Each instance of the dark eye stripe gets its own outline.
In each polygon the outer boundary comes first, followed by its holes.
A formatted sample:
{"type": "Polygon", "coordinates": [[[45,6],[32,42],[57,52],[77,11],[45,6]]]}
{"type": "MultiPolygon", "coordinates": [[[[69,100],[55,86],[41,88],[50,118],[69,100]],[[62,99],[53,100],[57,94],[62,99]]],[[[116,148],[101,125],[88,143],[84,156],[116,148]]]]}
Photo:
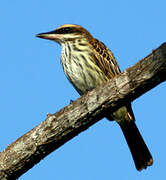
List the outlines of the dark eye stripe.
{"type": "Polygon", "coordinates": [[[55,30],[55,33],[58,34],[66,34],[73,33],[73,28],[69,27],[65,27],[60,29],[55,30]]]}

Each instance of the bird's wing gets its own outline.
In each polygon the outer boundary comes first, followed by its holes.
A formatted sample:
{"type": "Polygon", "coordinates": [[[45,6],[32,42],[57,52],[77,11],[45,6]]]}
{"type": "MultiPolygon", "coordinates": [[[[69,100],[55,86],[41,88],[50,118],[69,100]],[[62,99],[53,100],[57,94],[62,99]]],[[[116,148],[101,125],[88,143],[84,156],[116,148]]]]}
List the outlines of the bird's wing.
{"type": "MultiPolygon", "coordinates": [[[[121,72],[118,64],[112,52],[101,42],[96,39],[92,39],[94,40],[91,42],[92,47],[94,51],[94,53],[93,53],[95,57],[94,59],[94,63],[103,71],[108,78],[109,79],[113,78],[121,72]]],[[[129,103],[127,104],[126,105],[127,111],[125,110],[127,113],[126,119],[128,116],[128,119],[132,120],[136,120],[135,119],[131,106],[131,104],[129,103]]],[[[117,111],[113,114],[118,117],[119,116],[118,114],[119,112],[117,111]]],[[[109,116],[106,118],[110,119],[109,116]]]]}
{"type": "Polygon", "coordinates": [[[94,61],[96,62],[94,62],[105,74],[110,80],[112,78],[121,72],[118,64],[113,54],[104,44],[104,43],[101,42],[96,39],[92,39],[94,40],[89,43],[91,44],[94,51],[94,57],[95,55],[94,61]]]}

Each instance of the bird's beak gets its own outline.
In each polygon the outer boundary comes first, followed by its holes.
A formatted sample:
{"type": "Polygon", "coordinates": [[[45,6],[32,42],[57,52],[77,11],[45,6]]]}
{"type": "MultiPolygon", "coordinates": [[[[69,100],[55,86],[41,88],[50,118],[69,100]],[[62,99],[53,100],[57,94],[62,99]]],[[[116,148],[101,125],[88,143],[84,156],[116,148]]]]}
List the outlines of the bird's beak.
{"type": "Polygon", "coordinates": [[[63,37],[62,36],[61,34],[56,34],[55,31],[50,31],[52,32],[41,33],[36,35],[36,37],[45,39],[58,41],[59,40],[63,37]]]}

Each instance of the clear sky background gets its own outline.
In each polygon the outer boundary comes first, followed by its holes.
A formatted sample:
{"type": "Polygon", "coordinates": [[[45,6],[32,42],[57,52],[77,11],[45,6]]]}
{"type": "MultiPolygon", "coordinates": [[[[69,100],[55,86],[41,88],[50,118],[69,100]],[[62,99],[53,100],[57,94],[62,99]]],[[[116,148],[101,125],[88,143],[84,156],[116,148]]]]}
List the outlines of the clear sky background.
{"type": "MultiPolygon", "coordinates": [[[[166,0],[141,0],[137,1],[129,0],[110,0],[94,1],[86,0],[82,1],[78,0],[63,0],[59,1],[51,0],[30,0],[26,1],[18,0],[11,1],[10,0],[1,1],[0,12],[0,85],[0,112],[1,116],[0,137],[0,152],[11,143],[37,125],[46,118],[46,112],[54,113],[65,106],[69,104],[70,100],[78,99],[79,95],[65,77],[60,62],[60,55],[61,49],[59,45],[53,42],[36,38],[35,34],[50,31],[65,23],[72,23],[81,25],[86,28],[97,38],[104,42],[114,53],[122,70],[126,69],[150,53],[159,46],[166,40],[166,0]]],[[[63,180],[104,180],[108,179],[139,180],[148,180],[165,179],[166,161],[166,144],[165,140],[166,134],[165,100],[166,96],[166,91],[165,82],[158,86],[134,101],[133,108],[139,128],[154,158],[154,165],[146,170],[139,172],[136,170],[127,145],[118,125],[114,122],[109,122],[105,119],[100,121],[52,153],[44,159],[20,178],[22,180],[50,179],[63,180]]]]}

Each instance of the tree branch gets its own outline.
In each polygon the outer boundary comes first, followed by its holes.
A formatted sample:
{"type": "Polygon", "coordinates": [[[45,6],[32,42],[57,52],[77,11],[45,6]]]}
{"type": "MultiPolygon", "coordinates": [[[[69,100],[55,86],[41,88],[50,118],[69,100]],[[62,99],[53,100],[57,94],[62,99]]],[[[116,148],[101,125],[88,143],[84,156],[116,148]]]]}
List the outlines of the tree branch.
{"type": "Polygon", "coordinates": [[[133,66],[127,69],[119,75],[105,84],[91,91],[66,107],[65,107],[56,113],[51,115],[48,115],[45,121],[44,121],[27,133],[8,146],[4,151],[0,153],[0,179],[15,179],[22,175],[23,173],[27,171],[42,159],[69,140],[98,121],[103,118],[108,108],[110,113],[113,112],[125,104],[132,101],[140,96],[160,83],[166,80],[166,43],[165,43],[155,50],[149,55],[143,59],[133,66]]]}

